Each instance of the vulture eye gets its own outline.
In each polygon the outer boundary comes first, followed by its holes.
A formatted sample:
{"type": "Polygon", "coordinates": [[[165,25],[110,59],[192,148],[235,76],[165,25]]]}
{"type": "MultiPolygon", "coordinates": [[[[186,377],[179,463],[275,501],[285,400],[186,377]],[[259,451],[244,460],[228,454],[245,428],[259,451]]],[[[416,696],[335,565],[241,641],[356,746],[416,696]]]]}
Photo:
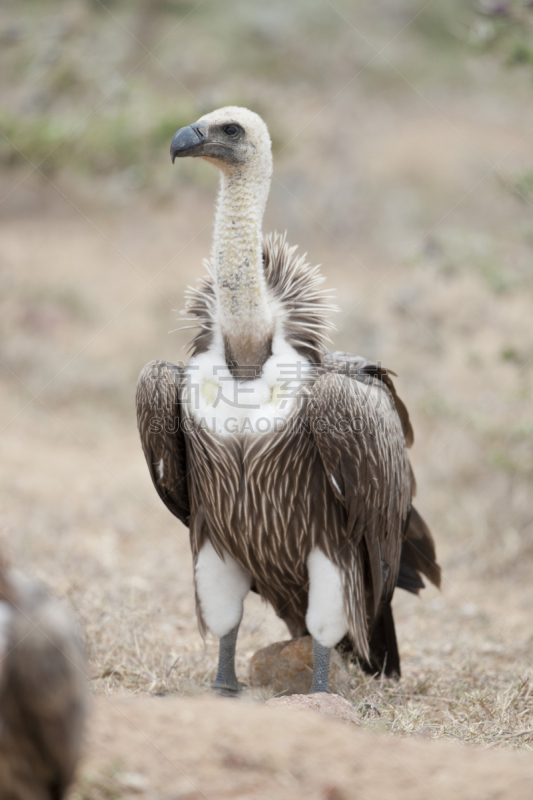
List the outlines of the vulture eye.
{"type": "Polygon", "coordinates": [[[239,131],[239,128],[235,125],[228,125],[223,128],[225,134],[230,137],[234,138],[238,135],[239,131]]]}

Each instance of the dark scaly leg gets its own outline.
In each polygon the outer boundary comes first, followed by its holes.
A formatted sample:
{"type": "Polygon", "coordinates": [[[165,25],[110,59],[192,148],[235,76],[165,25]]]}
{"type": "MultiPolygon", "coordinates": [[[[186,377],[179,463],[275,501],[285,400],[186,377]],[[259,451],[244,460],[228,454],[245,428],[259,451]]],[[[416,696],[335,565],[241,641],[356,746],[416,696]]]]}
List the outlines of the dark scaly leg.
{"type": "Polygon", "coordinates": [[[325,693],[329,693],[330,648],[322,646],[313,636],[313,676],[312,685],[310,690],[310,694],[321,692],[325,693]]]}
{"type": "Polygon", "coordinates": [[[217,674],[215,680],[212,685],[212,689],[217,693],[224,696],[235,696],[241,691],[241,687],[237,679],[235,668],[235,653],[239,624],[234,629],[224,636],[220,638],[219,645],[219,657],[217,674]]]}

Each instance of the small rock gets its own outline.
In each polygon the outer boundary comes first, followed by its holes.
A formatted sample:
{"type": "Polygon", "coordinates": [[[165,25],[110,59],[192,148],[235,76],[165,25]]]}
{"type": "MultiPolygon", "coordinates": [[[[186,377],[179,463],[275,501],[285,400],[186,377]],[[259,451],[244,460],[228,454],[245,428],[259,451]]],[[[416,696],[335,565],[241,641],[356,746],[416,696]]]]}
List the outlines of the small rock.
{"type": "MultiPolygon", "coordinates": [[[[254,688],[263,687],[269,687],[278,695],[307,694],[311,689],[313,666],[312,639],[309,635],[287,641],[278,642],[261,649],[253,655],[250,664],[249,685],[254,688]]],[[[349,688],[349,677],[340,654],[333,649],[331,653],[330,688],[332,692],[343,695],[349,688]]]]}
{"type": "Polygon", "coordinates": [[[361,725],[361,716],[349,702],[344,698],[336,694],[316,693],[311,695],[297,695],[271,698],[266,703],[267,706],[290,708],[298,710],[304,710],[308,709],[334,716],[346,722],[361,725]]]}
{"type": "Polygon", "coordinates": [[[310,636],[306,636],[288,641],[274,643],[256,652],[251,659],[249,681],[251,687],[262,687],[269,686],[277,695],[290,695],[307,694],[311,689],[313,665],[312,640],[310,636]]]}

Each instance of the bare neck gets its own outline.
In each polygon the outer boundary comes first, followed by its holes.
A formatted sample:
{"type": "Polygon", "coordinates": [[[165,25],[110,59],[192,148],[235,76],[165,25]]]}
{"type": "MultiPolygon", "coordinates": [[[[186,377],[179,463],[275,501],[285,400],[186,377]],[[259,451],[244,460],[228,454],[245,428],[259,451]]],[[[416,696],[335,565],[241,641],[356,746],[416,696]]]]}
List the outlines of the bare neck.
{"type": "Polygon", "coordinates": [[[273,328],[273,318],[268,302],[263,266],[262,221],[270,184],[271,161],[221,172],[221,182],[216,214],[212,259],[214,264],[218,315],[225,346],[226,362],[239,366],[262,365],[270,353],[273,328]]]}

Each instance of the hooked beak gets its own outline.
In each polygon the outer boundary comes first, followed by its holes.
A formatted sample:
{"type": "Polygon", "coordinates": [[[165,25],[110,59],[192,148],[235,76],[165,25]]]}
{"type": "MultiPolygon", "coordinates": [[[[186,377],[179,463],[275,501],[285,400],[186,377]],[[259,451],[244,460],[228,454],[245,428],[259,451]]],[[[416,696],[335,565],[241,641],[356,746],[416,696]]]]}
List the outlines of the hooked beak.
{"type": "Polygon", "coordinates": [[[207,141],[207,124],[200,122],[182,128],[177,131],[173,137],[170,148],[170,153],[173,164],[176,157],[199,156],[202,154],[203,146],[207,141]]]}

